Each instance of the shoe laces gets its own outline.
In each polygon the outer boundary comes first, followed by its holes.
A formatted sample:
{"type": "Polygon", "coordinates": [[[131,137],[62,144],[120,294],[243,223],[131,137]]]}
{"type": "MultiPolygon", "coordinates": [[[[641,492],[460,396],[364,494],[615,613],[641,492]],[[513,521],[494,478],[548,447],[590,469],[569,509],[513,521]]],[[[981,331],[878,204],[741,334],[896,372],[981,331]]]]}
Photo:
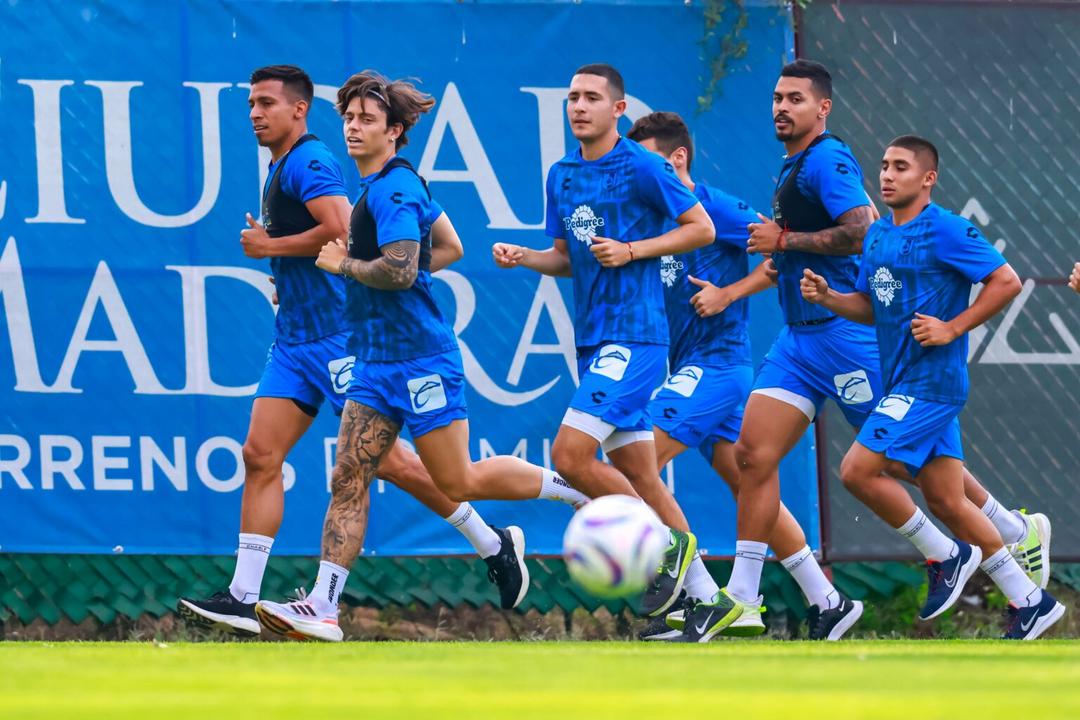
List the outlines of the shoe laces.
{"type": "Polygon", "coordinates": [[[944,574],[943,565],[941,562],[928,560],[927,565],[929,585],[930,590],[932,590],[941,583],[944,574]]]}
{"type": "Polygon", "coordinates": [[[301,587],[298,587],[293,589],[293,596],[288,600],[291,602],[307,602],[307,593],[305,588],[301,587]]]}
{"type": "Polygon", "coordinates": [[[1006,627],[1005,634],[1009,636],[1020,623],[1021,615],[1019,608],[1010,604],[1006,610],[1006,627]]]}

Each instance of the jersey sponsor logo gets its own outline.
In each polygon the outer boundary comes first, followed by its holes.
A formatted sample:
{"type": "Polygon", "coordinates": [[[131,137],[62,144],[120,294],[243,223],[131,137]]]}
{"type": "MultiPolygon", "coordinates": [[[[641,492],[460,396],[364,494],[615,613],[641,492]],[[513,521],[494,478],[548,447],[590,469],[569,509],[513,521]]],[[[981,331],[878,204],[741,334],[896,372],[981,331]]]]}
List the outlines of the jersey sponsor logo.
{"type": "Polygon", "coordinates": [[[433,374],[409,380],[407,383],[412,409],[414,413],[425,413],[444,408],[447,404],[445,389],[441,376],[437,374],[433,374]]]}
{"type": "Polygon", "coordinates": [[[840,401],[848,405],[856,405],[865,403],[873,399],[873,393],[867,373],[860,369],[852,372],[834,375],[834,384],[840,401]]]}
{"type": "Polygon", "coordinates": [[[882,398],[874,411],[880,413],[899,421],[903,420],[915,401],[914,397],[897,394],[891,394],[882,398]]]}
{"type": "Polygon", "coordinates": [[[631,358],[631,350],[621,345],[609,344],[601,347],[594,356],[589,367],[590,372],[605,376],[615,381],[621,381],[631,358]]]}
{"type": "Polygon", "coordinates": [[[692,396],[704,374],[702,368],[695,366],[684,366],[670,376],[665,382],[663,387],[684,397],[688,398],[692,396]]]}
{"type": "Polygon", "coordinates": [[[660,270],[662,282],[668,287],[673,286],[680,273],[685,267],[684,262],[670,255],[661,257],[660,270]]]}
{"type": "Polygon", "coordinates": [[[331,385],[335,393],[340,394],[344,394],[348,388],[352,377],[352,372],[355,365],[355,355],[332,360],[328,363],[328,367],[331,385]]]}
{"type": "Polygon", "coordinates": [[[877,269],[870,281],[869,285],[880,302],[887,307],[893,302],[897,290],[903,289],[903,283],[895,279],[889,269],[883,266],[877,269]]]}
{"type": "Polygon", "coordinates": [[[568,233],[572,233],[577,240],[591,246],[591,238],[596,236],[596,231],[605,225],[604,219],[596,215],[589,205],[581,205],[576,208],[571,216],[563,219],[564,224],[568,233]]]}

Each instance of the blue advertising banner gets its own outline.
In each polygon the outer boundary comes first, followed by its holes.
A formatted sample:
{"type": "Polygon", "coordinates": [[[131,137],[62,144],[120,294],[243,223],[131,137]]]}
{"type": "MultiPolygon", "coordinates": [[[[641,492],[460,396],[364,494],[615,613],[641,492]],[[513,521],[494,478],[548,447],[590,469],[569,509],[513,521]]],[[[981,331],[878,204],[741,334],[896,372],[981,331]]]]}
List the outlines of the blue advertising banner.
{"type": "MultiPolygon", "coordinates": [[[[241,452],[254,391],[274,332],[268,262],[245,258],[238,242],[246,211],[256,215],[269,156],[254,141],[248,116],[246,80],[258,65],[301,64],[318,84],[309,125],[341,158],[351,189],[357,184],[331,101],[338,84],[363,67],[418,79],[439,103],[413,132],[406,152],[454,220],[466,247],[465,259],[437,276],[438,299],[454,322],[466,363],[473,457],[510,453],[550,466],[550,444],[577,381],[568,282],[494,268],[489,247],[499,240],[543,247],[545,171],[573,145],[562,104],[573,69],[589,61],[612,61],[627,79],[630,119],[655,109],[679,111],[689,120],[699,146],[693,174],[767,209],[782,149],[771,136],[770,90],[791,45],[790,16],[774,3],[747,3],[747,56],[734,60],[711,109],[696,112],[711,58],[702,8],[675,2],[608,4],[295,2],[196,0],[49,3],[8,0],[0,14],[0,309],[0,552],[232,553],[235,546],[243,471],[241,452]]],[[[286,515],[274,552],[317,554],[338,421],[326,408],[285,465],[286,515]]],[[[366,554],[469,553],[463,538],[410,497],[382,481],[374,485],[366,554]]],[[[719,478],[691,451],[664,473],[708,553],[731,554],[734,546],[734,504],[719,478]]],[[[489,522],[521,524],[533,553],[558,553],[569,507],[537,501],[475,504],[489,522]]],[[[819,519],[814,449],[808,436],[782,466],[784,498],[818,547],[819,519]]],[[[774,294],[765,293],[751,307],[755,356],[760,358],[780,325],[774,294]]]]}

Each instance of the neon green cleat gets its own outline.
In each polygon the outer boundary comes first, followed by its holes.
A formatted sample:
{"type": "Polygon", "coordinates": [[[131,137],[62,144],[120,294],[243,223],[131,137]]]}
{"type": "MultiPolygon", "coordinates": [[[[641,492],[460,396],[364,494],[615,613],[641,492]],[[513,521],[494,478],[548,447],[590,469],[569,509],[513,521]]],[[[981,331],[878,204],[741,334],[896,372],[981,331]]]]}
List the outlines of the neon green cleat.
{"type": "Polygon", "coordinates": [[[697,603],[687,608],[684,619],[683,634],[673,642],[700,643],[707,642],[730,626],[746,614],[757,615],[760,623],[761,603],[762,597],[751,603],[741,601],[735,598],[728,592],[727,588],[723,588],[712,603],[697,603]]]}
{"type": "Polygon", "coordinates": [[[1026,510],[1013,511],[1025,524],[1027,531],[1023,539],[1009,546],[1010,552],[1031,580],[1042,589],[1046,589],[1050,576],[1050,555],[1051,525],[1047,516],[1041,513],[1027,514],[1026,510]]]}
{"type": "Polygon", "coordinates": [[[690,564],[694,560],[697,547],[696,537],[691,533],[670,529],[671,541],[665,553],[657,575],[652,583],[646,590],[641,599],[641,614],[650,617],[660,616],[672,606],[680,596],[690,564]]]}
{"type": "Polygon", "coordinates": [[[731,637],[745,637],[756,636],[764,633],[766,629],[761,616],[768,610],[764,605],[748,605],[744,610],[741,616],[720,632],[720,636],[731,637]]]}

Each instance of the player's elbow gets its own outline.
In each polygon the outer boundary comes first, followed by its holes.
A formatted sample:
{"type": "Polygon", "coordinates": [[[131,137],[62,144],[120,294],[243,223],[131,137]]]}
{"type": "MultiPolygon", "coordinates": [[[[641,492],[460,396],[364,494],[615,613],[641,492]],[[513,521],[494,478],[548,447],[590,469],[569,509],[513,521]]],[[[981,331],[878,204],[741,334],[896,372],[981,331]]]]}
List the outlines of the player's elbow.
{"type": "Polygon", "coordinates": [[[413,286],[417,278],[417,269],[414,267],[409,270],[403,272],[399,274],[394,275],[389,282],[391,289],[398,290],[408,290],[413,286]]]}
{"type": "Polygon", "coordinates": [[[997,270],[995,274],[999,275],[1002,291],[1010,301],[1016,297],[1021,293],[1023,287],[1023,283],[1016,272],[1011,265],[1007,264],[997,270]]]}
{"type": "Polygon", "coordinates": [[[711,219],[707,216],[701,221],[695,223],[695,231],[693,235],[693,241],[690,249],[696,249],[707,246],[714,242],[716,236],[715,227],[711,219]]]}

